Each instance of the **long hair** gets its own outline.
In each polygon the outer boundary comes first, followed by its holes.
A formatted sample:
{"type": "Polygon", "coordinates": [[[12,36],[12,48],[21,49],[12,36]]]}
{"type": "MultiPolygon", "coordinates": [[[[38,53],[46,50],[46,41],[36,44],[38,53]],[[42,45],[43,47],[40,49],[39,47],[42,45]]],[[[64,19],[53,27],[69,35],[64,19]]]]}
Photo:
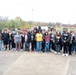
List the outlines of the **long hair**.
{"type": "Polygon", "coordinates": [[[56,36],[60,36],[61,38],[61,34],[60,31],[57,31],[56,32],[56,36]],[[59,34],[57,33],[59,32],[59,34]]]}

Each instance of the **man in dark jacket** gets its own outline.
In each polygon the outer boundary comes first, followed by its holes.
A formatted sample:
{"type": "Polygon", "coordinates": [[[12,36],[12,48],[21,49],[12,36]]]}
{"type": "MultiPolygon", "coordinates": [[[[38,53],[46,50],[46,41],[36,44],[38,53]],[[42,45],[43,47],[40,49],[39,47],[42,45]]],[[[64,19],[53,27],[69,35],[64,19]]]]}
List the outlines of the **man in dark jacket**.
{"type": "Polygon", "coordinates": [[[67,31],[67,28],[65,28],[63,33],[62,36],[63,49],[63,56],[68,56],[68,48],[69,50],[68,46],[70,41],[70,35],[67,31]]]}

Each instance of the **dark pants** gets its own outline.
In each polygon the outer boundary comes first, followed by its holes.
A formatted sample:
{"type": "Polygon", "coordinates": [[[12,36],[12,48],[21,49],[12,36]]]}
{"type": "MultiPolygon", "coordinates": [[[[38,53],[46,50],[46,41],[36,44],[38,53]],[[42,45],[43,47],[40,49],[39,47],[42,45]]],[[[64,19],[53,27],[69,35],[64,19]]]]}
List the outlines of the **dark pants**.
{"type": "Polygon", "coordinates": [[[43,41],[42,44],[42,52],[45,52],[45,41],[43,41]]]}
{"type": "Polygon", "coordinates": [[[56,51],[55,44],[53,41],[51,44],[53,50],[56,51]]]}
{"type": "Polygon", "coordinates": [[[25,42],[21,42],[21,49],[23,49],[24,43],[25,42]]]}
{"type": "Polygon", "coordinates": [[[36,46],[37,42],[35,41],[34,40],[35,45],[34,43],[35,47],[35,51],[36,50],[36,46]]]}
{"type": "Polygon", "coordinates": [[[35,46],[35,42],[33,40],[31,43],[31,50],[34,50],[35,46]]]}
{"type": "Polygon", "coordinates": [[[13,39],[11,42],[12,44],[12,48],[15,48],[15,44],[13,39]]]}
{"type": "Polygon", "coordinates": [[[9,50],[11,50],[11,40],[9,40],[9,50]]]}
{"type": "Polygon", "coordinates": [[[60,52],[61,46],[60,44],[56,44],[56,48],[55,46],[56,50],[56,52],[60,52]]]}
{"type": "Polygon", "coordinates": [[[69,55],[73,54],[72,53],[72,44],[70,44],[69,47],[69,55]]]}
{"type": "Polygon", "coordinates": [[[68,53],[68,48],[69,50],[68,43],[63,43],[63,49],[64,47],[63,51],[64,55],[66,53],[68,53]]]}

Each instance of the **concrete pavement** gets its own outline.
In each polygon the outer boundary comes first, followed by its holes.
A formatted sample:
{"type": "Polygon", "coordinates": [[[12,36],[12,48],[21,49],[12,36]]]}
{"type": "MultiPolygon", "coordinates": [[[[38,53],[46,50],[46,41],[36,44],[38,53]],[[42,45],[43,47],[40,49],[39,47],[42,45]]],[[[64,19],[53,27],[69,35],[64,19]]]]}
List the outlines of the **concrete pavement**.
{"type": "Polygon", "coordinates": [[[52,53],[39,53],[33,52],[35,53],[29,52],[24,52],[13,64],[9,67],[3,75],[66,75],[67,73],[69,62],[71,57],[70,56],[68,57],[62,57],[62,55],[55,55],[52,53]]]}

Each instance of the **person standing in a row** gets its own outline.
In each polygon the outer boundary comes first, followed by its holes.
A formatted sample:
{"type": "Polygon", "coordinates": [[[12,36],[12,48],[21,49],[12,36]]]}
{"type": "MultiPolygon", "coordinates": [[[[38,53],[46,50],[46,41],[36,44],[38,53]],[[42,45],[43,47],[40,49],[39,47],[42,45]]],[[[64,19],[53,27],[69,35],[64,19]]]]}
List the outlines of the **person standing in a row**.
{"type": "Polygon", "coordinates": [[[50,34],[50,48],[54,50],[55,52],[55,34],[53,29],[50,34]]]}
{"type": "Polygon", "coordinates": [[[12,50],[15,50],[15,46],[14,37],[16,35],[16,31],[14,30],[12,30],[11,38],[12,50]]]}
{"type": "Polygon", "coordinates": [[[30,32],[27,31],[24,36],[25,38],[25,51],[29,51],[30,49],[29,50],[30,46],[31,36],[30,32]]]}
{"type": "Polygon", "coordinates": [[[68,56],[69,45],[70,39],[70,35],[67,30],[69,29],[65,28],[64,29],[64,33],[63,31],[62,37],[63,49],[63,56],[68,56]]]}
{"type": "Polygon", "coordinates": [[[50,34],[47,32],[46,31],[45,38],[45,44],[46,52],[50,52],[49,46],[50,44],[50,34]]]}
{"type": "Polygon", "coordinates": [[[34,52],[35,50],[34,51],[35,47],[35,34],[33,30],[31,33],[31,51],[34,52]]]}
{"type": "Polygon", "coordinates": [[[76,29],[74,32],[73,41],[72,52],[76,52],[76,29]]]}
{"type": "Polygon", "coordinates": [[[18,50],[18,51],[22,48],[20,47],[21,41],[21,37],[19,33],[17,32],[15,36],[14,37],[14,42],[16,46],[16,50],[18,50]]]}
{"type": "Polygon", "coordinates": [[[55,41],[55,46],[56,50],[55,54],[60,54],[61,46],[62,42],[61,44],[61,35],[60,31],[58,31],[56,32],[55,41]]]}
{"type": "Polygon", "coordinates": [[[9,41],[9,34],[6,29],[5,29],[3,33],[3,38],[2,36],[3,40],[4,47],[5,49],[3,50],[7,50],[9,41]]]}
{"type": "Polygon", "coordinates": [[[73,33],[74,32],[70,31],[70,37],[69,48],[69,55],[73,54],[72,53],[72,50],[73,46],[72,48],[73,44],[73,33]]]}
{"type": "Polygon", "coordinates": [[[0,29],[0,50],[2,50],[2,31],[0,29]]]}
{"type": "Polygon", "coordinates": [[[40,29],[36,35],[36,42],[37,42],[36,46],[36,50],[37,52],[41,52],[42,44],[43,38],[43,36],[40,29]]]}

